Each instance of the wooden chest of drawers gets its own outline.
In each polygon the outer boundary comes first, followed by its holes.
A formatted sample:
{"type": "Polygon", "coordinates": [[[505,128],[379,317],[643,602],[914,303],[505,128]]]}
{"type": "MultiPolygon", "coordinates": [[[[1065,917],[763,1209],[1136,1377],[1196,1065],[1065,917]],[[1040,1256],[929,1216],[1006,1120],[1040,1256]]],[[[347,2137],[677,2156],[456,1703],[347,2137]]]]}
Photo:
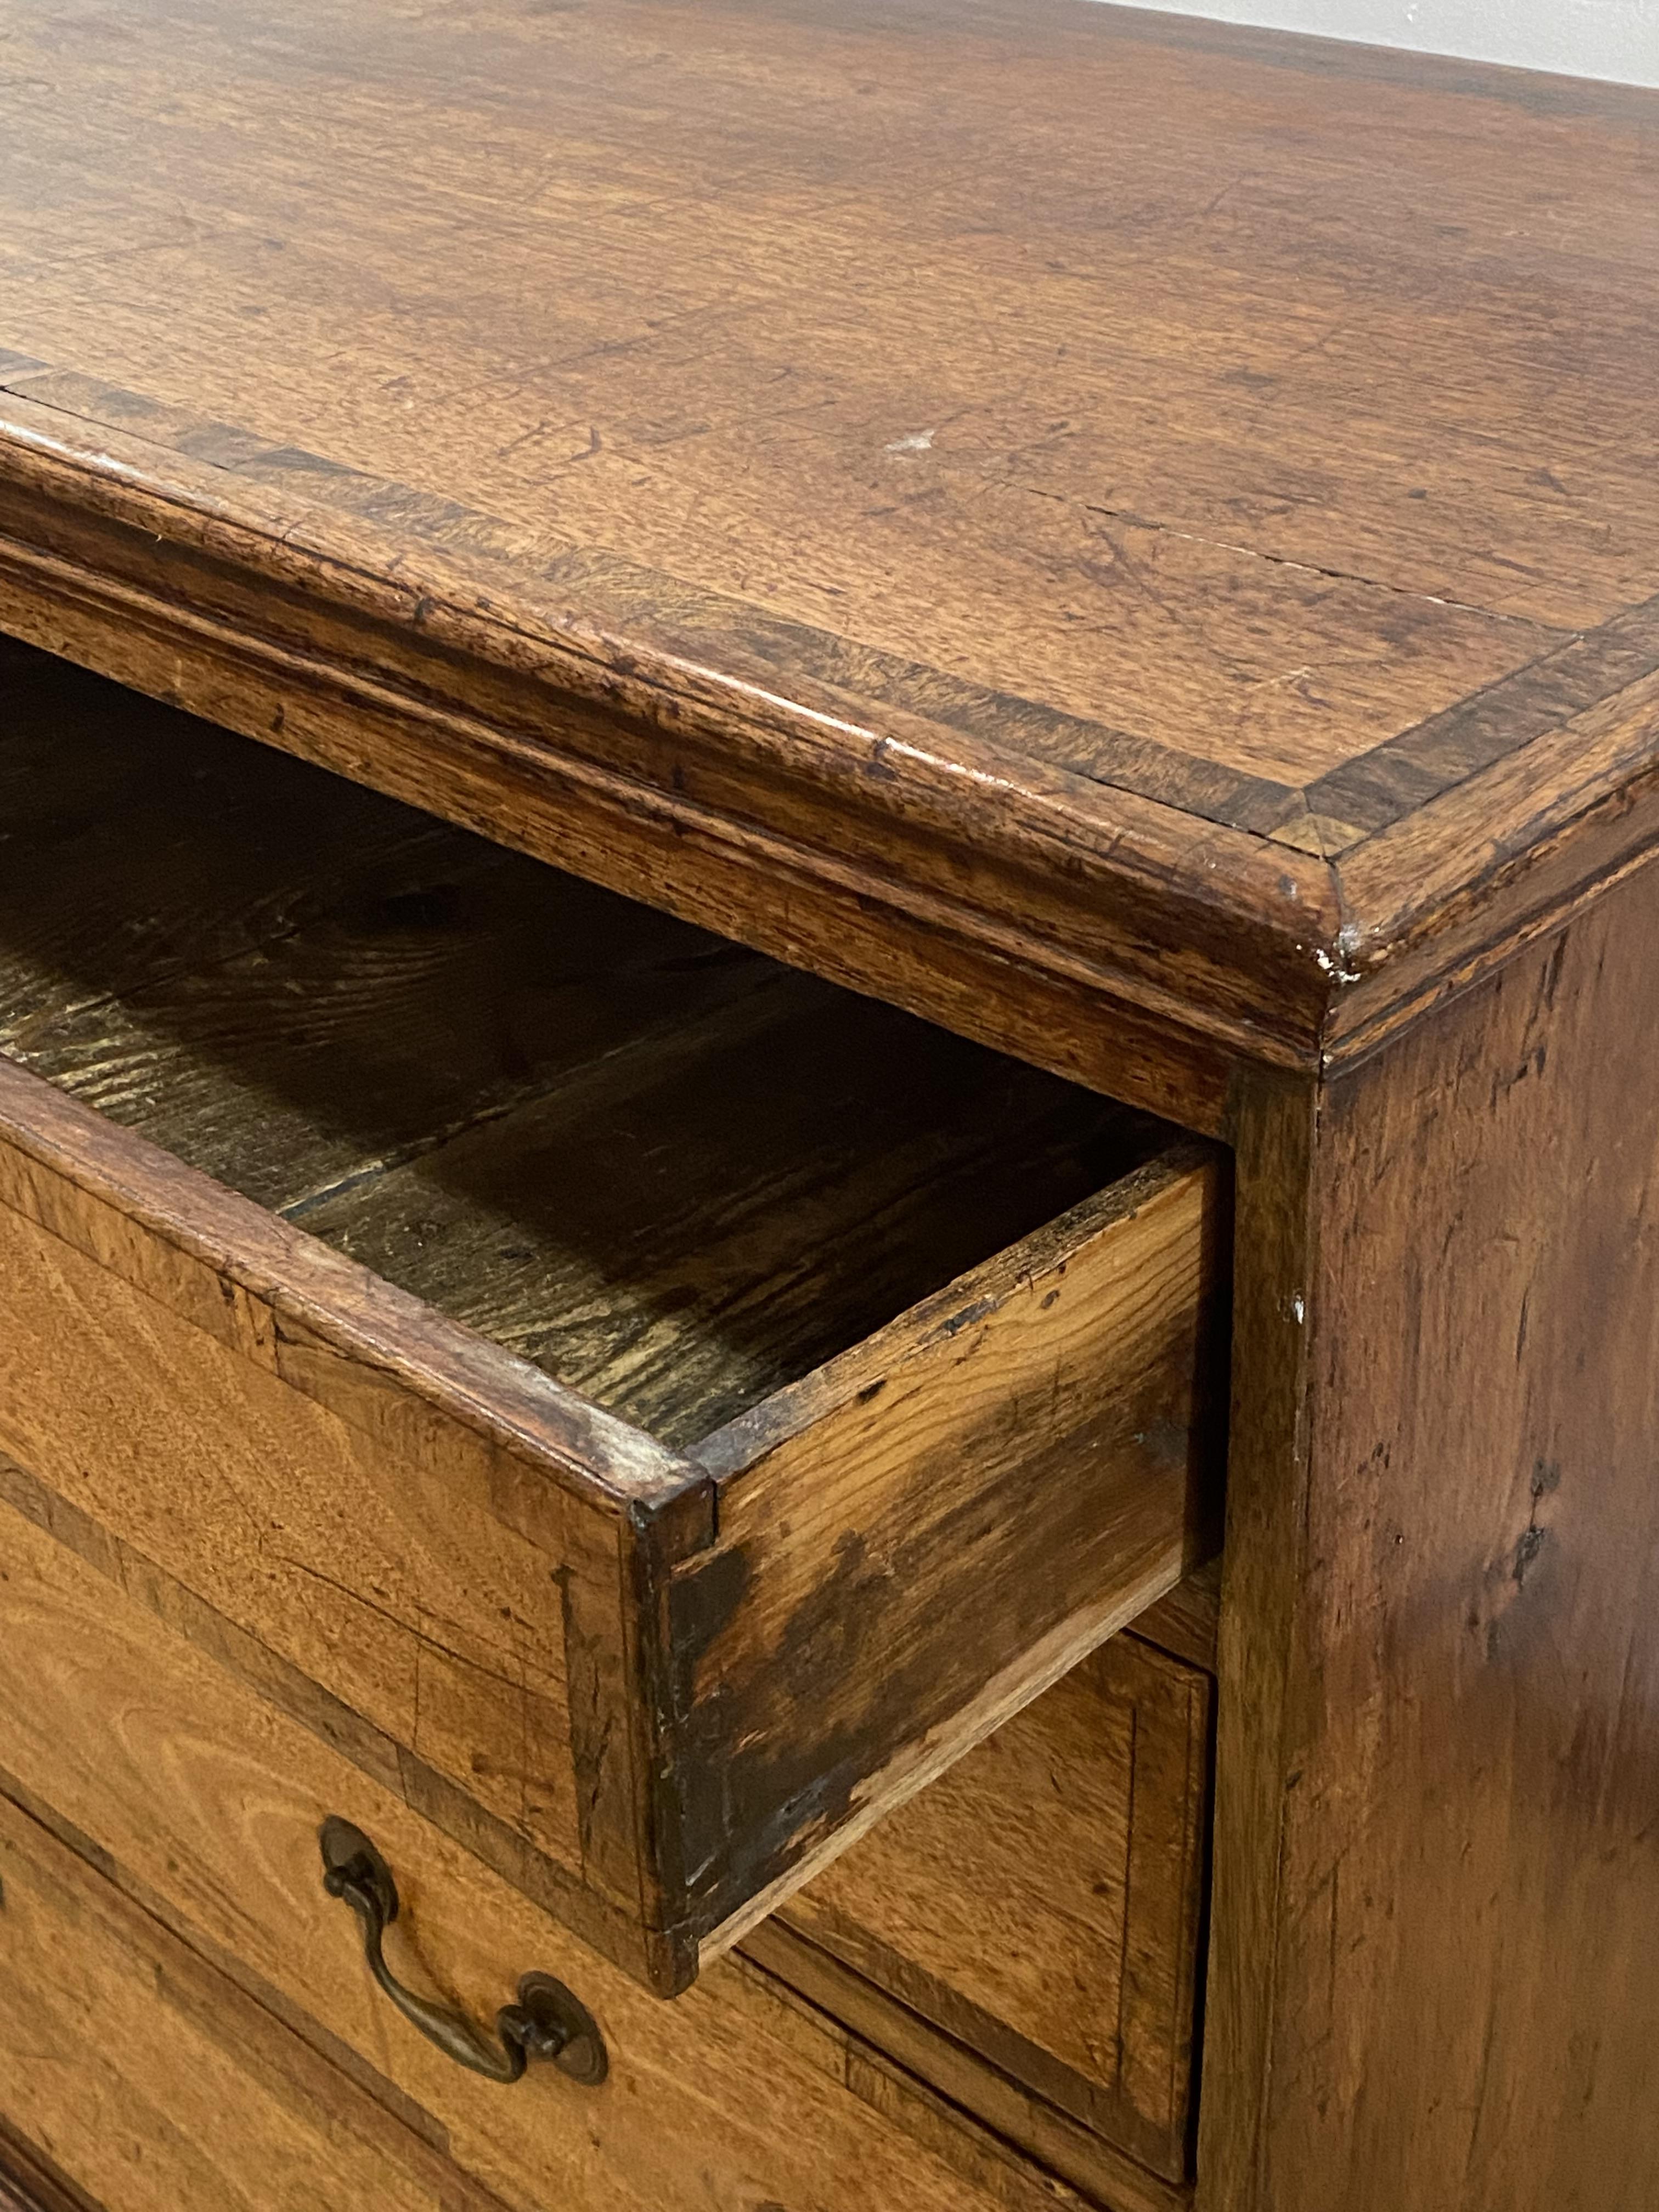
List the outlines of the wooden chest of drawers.
{"type": "MultiPolygon", "coordinates": [[[[1156,1606],[1216,1526],[1225,1182],[1213,1152],[1152,1122],[37,656],[9,666],[0,787],[30,846],[0,890],[0,1315],[10,1358],[0,1415],[9,1691],[0,1710],[0,1771],[19,1806],[81,1841],[131,1901],[320,2046],[428,2116],[466,2172],[526,2208],[550,2169],[586,2203],[647,2207],[793,2201],[825,2141],[743,2136],[741,2119],[782,2057],[752,1970],[729,1970],[706,2005],[632,1993],[617,1968],[670,1992],[830,1856],[967,1753],[960,1778],[807,1893],[793,1923],[814,1948],[783,1956],[759,1933],[751,1957],[843,2019],[857,2001],[817,1986],[826,1954],[951,2035],[969,2007],[976,2045],[1024,2085],[1033,2125],[988,2116],[1060,2169],[1160,2203],[1185,2183],[1209,1746],[1206,1676],[1146,1646],[1117,1650],[1018,1710],[1120,1621],[1156,1606]],[[611,2060],[605,2082],[509,2100],[428,2045],[353,1961],[354,1920],[325,1893],[318,1839],[331,1820],[373,1839],[455,2016],[486,2023],[529,1971],[573,1990],[611,2060]],[[1048,1774],[1076,1872],[1003,1897],[986,1980],[945,1997],[952,1951],[1015,1870],[1035,1767],[1048,1774]],[[972,1856],[914,1966],[883,1941],[884,1919],[940,1850],[972,1856]],[[772,1678],[750,1703],[716,1655],[750,1609],[772,1678]],[[759,1767],[788,1776],[758,1808],[735,1764],[768,1726],[798,1747],[759,1767]],[[1082,1911],[1099,1953],[1066,1994],[1054,1976],[1067,1915],[1082,1911]],[[729,2138],[682,2167],[680,2148],[715,2125],[690,2085],[713,2065],[729,2138]],[[749,1822],[769,1856],[740,1898],[723,1863],[749,1822]],[[1109,2027],[1097,1971],[1121,1983],[1109,2027]]],[[[816,2202],[854,2203],[870,2150],[841,2157],[816,2202]]],[[[40,2123],[17,2118],[81,2180],[66,2115],[40,2123]]],[[[971,2113],[987,2093],[937,2082],[971,2113]]],[[[906,2052],[921,2096],[936,2063],[906,2052]]]]}
{"type": "Polygon", "coordinates": [[[595,2212],[1646,2212],[1659,2198],[1659,1492],[1658,546],[1655,96],[1223,30],[1074,0],[191,0],[125,11],[14,0],[0,33],[0,2164],[48,2212],[354,2212],[368,2204],[595,2212]]]}

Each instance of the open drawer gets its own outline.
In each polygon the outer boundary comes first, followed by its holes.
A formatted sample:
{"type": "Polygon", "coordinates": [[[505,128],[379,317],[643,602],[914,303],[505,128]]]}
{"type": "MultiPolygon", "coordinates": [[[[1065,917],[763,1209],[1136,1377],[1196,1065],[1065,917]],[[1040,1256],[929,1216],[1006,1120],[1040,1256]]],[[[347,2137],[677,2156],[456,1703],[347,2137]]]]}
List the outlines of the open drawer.
{"type": "Polygon", "coordinates": [[[1214,1541],[1224,1179],[1216,1154],[1149,1120],[40,657],[0,680],[0,1441],[132,1579],[160,1572],[176,1627],[269,1680],[321,1735],[626,1968],[672,1994],[772,1904],[1172,1584],[1214,1541]]]}

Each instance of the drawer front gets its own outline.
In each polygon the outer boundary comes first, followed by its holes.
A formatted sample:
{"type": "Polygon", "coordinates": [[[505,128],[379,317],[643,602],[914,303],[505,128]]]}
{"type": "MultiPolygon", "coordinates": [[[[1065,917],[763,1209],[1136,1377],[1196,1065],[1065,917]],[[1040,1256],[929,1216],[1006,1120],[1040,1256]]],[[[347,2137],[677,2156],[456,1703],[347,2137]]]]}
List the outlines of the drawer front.
{"type": "Polygon", "coordinates": [[[1216,1249],[1217,1168],[1189,1152],[1158,1159],[680,1457],[258,1208],[0,1061],[0,1443],[105,1537],[171,1576],[193,1602],[188,1632],[213,1643],[243,1632],[308,1684],[318,1726],[370,1773],[396,1781],[441,1825],[660,1992],[674,1993],[769,1905],[1166,1589],[1206,1547],[1216,1454],[1199,1407],[1216,1249]]]}
{"type": "MultiPolygon", "coordinates": [[[[465,2173],[522,2212],[567,2202],[588,2212],[867,2212],[872,2203],[919,2212],[1048,2212],[1068,2199],[994,2141],[743,1960],[723,1960],[676,2005],[665,2006],[441,1833],[407,1803],[169,1627],[167,1589],[106,1557],[97,1567],[11,1506],[0,1504],[0,1594],[7,1650],[17,1656],[0,1697],[0,1784],[78,1837],[127,1891],[213,1966],[326,2047],[362,2085],[447,2147],[465,2173]],[[370,1980],[353,1911],[323,1891],[317,1829],[330,1814],[349,1819],[372,1838],[395,1873],[403,1905],[392,1960],[405,1976],[487,2027],[526,1971],[557,1976],[589,2007],[606,2044],[610,2070],[601,2087],[582,2086],[545,2065],[507,2088],[465,2071],[397,2014],[370,1980]]],[[[78,2142],[72,2064],[49,2069],[58,2120],[0,2090],[0,2110],[46,2148],[78,2142]]],[[[237,2161],[252,2154],[234,2130],[217,2136],[201,2123],[237,2161]]],[[[152,2020],[147,2034],[164,2083],[172,2068],[152,2020]]],[[[172,2142],[160,2122],[135,2118],[131,2135],[172,2142]]],[[[404,2201],[364,2189],[354,2205],[404,2201]]],[[[56,2033],[40,2049],[75,2049],[56,2033]]]]}
{"type": "Polygon", "coordinates": [[[805,1952],[774,1931],[756,1930],[756,1954],[800,1979],[819,1951],[1163,2178],[1186,2179],[1210,1771],[1211,1679],[1131,1634],[1114,1638],[787,1903],[779,1921],[812,1948],[805,1952]]]}
{"type": "MultiPolygon", "coordinates": [[[[107,2212],[502,2212],[498,2200],[460,2173],[427,2140],[356,2087],[3,1796],[0,1799],[0,2118],[107,2212]]],[[[49,2201],[67,2207],[66,2192],[53,2190],[49,2201]]],[[[0,2205],[13,2203],[0,2179],[0,2205]]]]}

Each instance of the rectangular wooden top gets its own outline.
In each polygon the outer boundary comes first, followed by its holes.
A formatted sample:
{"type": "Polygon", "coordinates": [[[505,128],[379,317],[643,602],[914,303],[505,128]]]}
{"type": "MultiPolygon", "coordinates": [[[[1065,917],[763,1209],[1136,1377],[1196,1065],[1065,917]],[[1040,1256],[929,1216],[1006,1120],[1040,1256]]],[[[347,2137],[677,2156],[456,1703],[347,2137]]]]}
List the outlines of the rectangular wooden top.
{"type": "Polygon", "coordinates": [[[1362,1042],[1646,846],[1659,694],[1659,95],[1213,27],[1069,0],[192,0],[139,11],[15,0],[0,28],[0,625],[1060,1066],[1099,1077],[1091,1026],[1184,1040],[1186,1076],[1116,1085],[1204,1125],[1240,1058],[1304,1066],[1362,1042]]]}

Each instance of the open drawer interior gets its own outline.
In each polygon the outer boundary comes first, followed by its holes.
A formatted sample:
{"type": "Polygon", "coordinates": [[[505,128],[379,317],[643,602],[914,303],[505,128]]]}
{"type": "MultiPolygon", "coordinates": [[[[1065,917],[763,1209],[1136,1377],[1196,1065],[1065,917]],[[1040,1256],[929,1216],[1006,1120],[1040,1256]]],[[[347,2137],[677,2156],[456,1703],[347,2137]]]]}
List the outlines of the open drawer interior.
{"type": "Polygon", "coordinates": [[[42,659],[11,673],[0,749],[0,1051],[674,1447],[690,1445],[959,1275],[1154,1157],[1169,1133],[1152,1120],[295,762],[42,659]]]}
{"type": "MultiPolygon", "coordinates": [[[[625,1915],[676,1938],[647,1970],[666,1987],[894,1796],[915,1787],[1196,1558],[1208,1542],[1218,1461],[1211,1425],[1221,1177],[1213,1155],[1152,1120],[44,657],[15,652],[0,669],[0,1054],[250,1205],[213,1215],[224,1268],[258,1244],[264,1272],[237,1278],[281,1304],[283,1267],[319,1283],[305,1328],[346,1341],[356,1273],[316,1275],[310,1238],[420,1304],[378,1308],[381,1335],[442,1316],[511,1355],[472,1382],[459,1418],[489,1425],[491,1374],[514,1403],[513,1449],[548,1434],[545,1474],[623,1528],[620,1648],[612,1677],[582,1695],[619,1699],[630,1768],[608,1844],[601,1788],[579,1773],[568,1853],[625,1915]],[[603,1411],[572,1443],[573,1394],[603,1411]],[[979,1641],[947,1618],[973,1601],[979,1641]]],[[[314,1391],[319,1364],[278,1316],[276,1370],[314,1391]]],[[[158,1233],[209,1210],[205,1184],[189,1183],[158,1233]]],[[[561,1563],[568,1695],[571,1568],[561,1563]]]]}

